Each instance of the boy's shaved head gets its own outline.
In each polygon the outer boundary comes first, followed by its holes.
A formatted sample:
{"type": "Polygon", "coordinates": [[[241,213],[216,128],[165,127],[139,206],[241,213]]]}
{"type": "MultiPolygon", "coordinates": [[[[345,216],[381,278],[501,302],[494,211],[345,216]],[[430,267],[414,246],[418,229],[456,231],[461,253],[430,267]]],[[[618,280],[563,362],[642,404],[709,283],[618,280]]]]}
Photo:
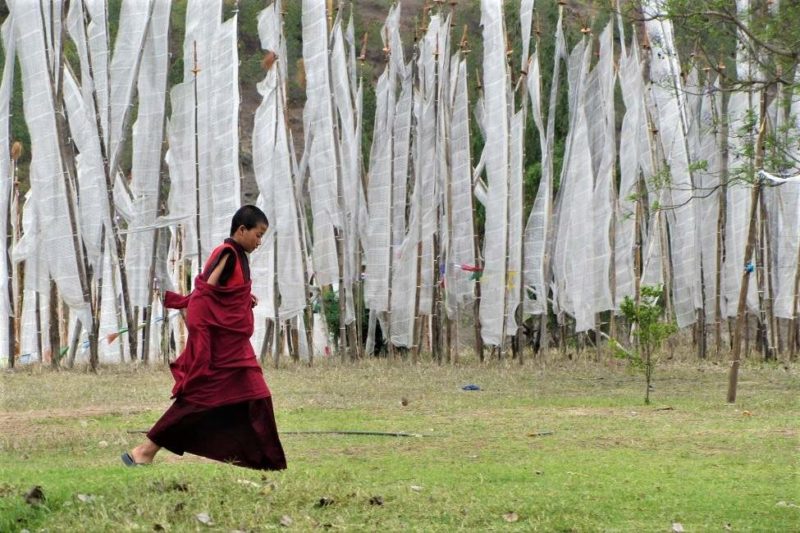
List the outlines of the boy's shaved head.
{"type": "Polygon", "coordinates": [[[237,210],[232,219],[230,233],[232,237],[239,227],[244,226],[247,230],[257,227],[260,223],[267,227],[270,225],[264,212],[254,205],[244,205],[237,210]]]}

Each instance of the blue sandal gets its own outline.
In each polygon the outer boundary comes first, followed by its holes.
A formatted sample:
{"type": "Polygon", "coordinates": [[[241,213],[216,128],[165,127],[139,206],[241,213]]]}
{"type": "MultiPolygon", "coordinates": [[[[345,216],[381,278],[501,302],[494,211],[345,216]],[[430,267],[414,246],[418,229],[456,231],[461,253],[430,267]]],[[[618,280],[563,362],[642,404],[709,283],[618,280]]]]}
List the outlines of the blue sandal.
{"type": "Polygon", "coordinates": [[[124,464],[129,467],[144,466],[147,464],[145,463],[137,463],[129,452],[125,452],[121,455],[121,459],[124,464]]]}

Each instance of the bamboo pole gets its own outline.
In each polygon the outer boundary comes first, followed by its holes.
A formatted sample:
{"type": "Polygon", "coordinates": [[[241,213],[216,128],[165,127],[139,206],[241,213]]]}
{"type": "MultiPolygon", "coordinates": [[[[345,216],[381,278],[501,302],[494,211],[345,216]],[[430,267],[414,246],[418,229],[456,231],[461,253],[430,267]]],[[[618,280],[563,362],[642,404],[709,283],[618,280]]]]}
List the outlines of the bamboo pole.
{"type": "Polygon", "coordinates": [[[48,322],[48,335],[50,346],[50,367],[56,370],[59,366],[59,360],[61,341],[58,314],[58,290],[54,279],[50,277],[49,286],[48,314],[49,318],[48,322]]]}
{"type": "MultiPolygon", "coordinates": [[[[419,313],[419,307],[421,287],[421,269],[422,243],[420,238],[417,245],[416,282],[414,300],[414,323],[412,333],[412,363],[417,364],[420,356],[422,337],[422,322],[419,313]]],[[[419,90],[418,84],[419,80],[419,75],[417,65],[419,50],[418,37],[415,31],[411,63],[412,75],[412,101],[419,90]]],[[[410,133],[410,145],[412,148],[411,153],[418,148],[419,140],[417,133],[417,123],[415,114],[412,112],[411,116],[410,133]]],[[[417,174],[414,164],[410,164],[409,170],[412,174],[415,189],[421,186],[420,178],[417,174]]],[[[417,224],[421,224],[421,220],[417,220],[417,224]]],[[[419,237],[421,232],[417,232],[417,237],[419,237]]]]}
{"type": "MultiPolygon", "coordinates": [[[[524,347],[523,343],[524,329],[524,310],[526,281],[525,276],[526,248],[524,244],[525,226],[524,205],[525,192],[524,171],[524,141],[522,142],[522,155],[521,153],[523,173],[520,192],[521,196],[520,225],[520,237],[521,241],[520,248],[520,270],[518,274],[519,280],[519,288],[518,305],[515,315],[517,323],[517,329],[514,346],[515,355],[520,365],[524,365],[524,347]]],[[[525,67],[521,72],[517,85],[522,91],[523,127],[524,134],[527,117],[528,96],[525,93],[526,82],[528,71],[530,58],[522,58],[529,63],[525,67]]],[[[537,34],[537,47],[539,46],[538,33],[537,34]]]]}
{"type": "MultiPolygon", "coordinates": [[[[99,345],[100,315],[102,307],[102,296],[104,281],[104,276],[100,275],[95,279],[95,290],[92,309],[92,324],[87,333],[89,339],[90,349],[90,366],[95,369],[99,362],[99,345]],[[94,345],[96,346],[92,350],[92,339],[95,339],[94,345]]],[[[102,271],[105,258],[106,229],[104,224],[101,229],[100,252],[100,268],[102,271]]],[[[119,345],[122,347],[121,340],[119,345]]]]}
{"type": "MultiPolygon", "coordinates": [[[[452,248],[453,225],[452,220],[452,164],[450,148],[451,144],[451,125],[453,102],[449,96],[449,92],[454,92],[451,87],[445,98],[445,110],[442,128],[444,139],[445,176],[443,176],[444,189],[443,216],[447,224],[447,235],[446,250],[442,262],[445,267],[437,269],[440,273],[442,300],[440,311],[442,323],[443,358],[448,363],[452,363],[453,359],[452,350],[452,320],[449,312],[447,284],[447,277],[453,262],[449,261],[452,248]]],[[[455,26],[454,20],[455,14],[455,2],[451,2],[451,7],[449,15],[451,23],[447,29],[448,35],[446,40],[450,43],[451,35],[451,27],[455,26]]],[[[452,72],[453,65],[452,60],[448,65],[448,75],[452,72]]],[[[455,64],[458,69],[459,54],[455,64]]],[[[457,310],[457,301],[453,307],[457,310]]],[[[450,59],[445,56],[445,62],[450,59]]]]}
{"type": "MultiPolygon", "coordinates": [[[[341,228],[334,228],[337,252],[338,272],[339,330],[339,349],[342,360],[353,358],[347,345],[347,328],[345,323],[347,291],[345,287],[345,277],[344,268],[345,264],[344,255],[346,251],[345,238],[345,226],[343,222],[341,228]]],[[[336,144],[333,151],[336,162],[335,179],[337,184],[338,206],[342,205],[341,155],[340,150],[341,137],[338,130],[337,121],[332,117],[333,136],[336,144]]],[[[330,84],[330,76],[328,76],[331,109],[335,109],[333,98],[334,91],[330,84]]],[[[331,5],[327,10],[330,29],[333,24],[331,5]]],[[[329,73],[331,69],[330,62],[332,54],[328,53],[327,69],[329,73]]],[[[331,40],[329,35],[328,44],[329,48],[331,40]]]]}
{"type": "Polygon", "coordinates": [[[37,348],[39,356],[41,362],[43,362],[44,353],[43,352],[43,334],[41,314],[41,297],[39,292],[35,290],[34,297],[35,313],[36,335],[37,348]]]}
{"type": "MultiPolygon", "coordinates": [[[[553,155],[553,143],[555,131],[555,116],[560,78],[561,59],[556,52],[554,56],[554,61],[550,95],[549,98],[546,137],[547,155],[546,153],[548,170],[552,185],[554,176],[553,155]]],[[[544,282],[543,291],[543,311],[540,326],[540,348],[545,354],[549,349],[549,334],[548,330],[549,322],[548,287],[550,255],[550,246],[547,244],[552,242],[552,233],[553,229],[552,220],[548,220],[547,227],[544,237],[543,278],[544,282]]],[[[553,212],[552,186],[546,202],[547,219],[551,217],[553,212]]],[[[562,21],[564,5],[559,1],[558,14],[558,20],[562,21]]],[[[537,45],[538,47],[539,32],[537,32],[537,45]]]]}
{"type": "MultiPolygon", "coordinates": [[[[110,258],[111,264],[110,264],[112,287],[112,297],[114,305],[117,324],[117,332],[119,336],[120,362],[122,364],[125,360],[125,345],[122,341],[123,323],[122,309],[120,306],[117,296],[118,292],[117,289],[119,285],[118,275],[118,271],[115,267],[115,262],[118,259],[112,256],[110,258]]],[[[129,324],[127,334],[131,335],[130,322],[129,324]]],[[[133,357],[131,357],[130,361],[133,361],[133,357]]]]}
{"type": "Polygon", "coordinates": [[[7,222],[7,231],[5,237],[7,243],[5,257],[8,280],[7,292],[10,309],[8,320],[8,335],[7,354],[8,368],[13,369],[15,365],[15,359],[18,352],[18,344],[22,306],[20,301],[15,300],[15,281],[20,297],[22,293],[22,287],[16,276],[20,269],[11,260],[11,249],[19,241],[19,232],[21,225],[21,210],[19,204],[18,159],[22,155],[23,147],[22,142],[16,141],[12,145],[10,153],[12,165],[12,170],[10,194],[8,199],[7,222]]]}
{"type": "MultiPolygon", "coordinates": [[[[151,325],[152,303],[156,275],[155,270],[161,231],[157,229],[154,231],[152,251],[148,279],[148,304],[145,311],[146,320],[144,328],[142,351],[142,358],[145,363],[149,363],[149,349],[151,325]]],[[[165,187],[165,147],[168,145],[166,132],[167,120],[165,112],[162,121],[161,166],[159,174],[157,198],[157,215],[164,215],[165,187]]],[[[166,309],[162,307],[163,316],[166,322],[168,313],[166,309]]],[[[167,25],[167,38],[169,38],[169,25],[167,25]]],[[[164,91],[168,90],[165,79],[164,91]]]]}
{"type": "MultiPolygon", "coordinates": [[[[442,313],[445,321],[445,349],[446,359],[448,363],[456,362],[457,358],[453,353],[452,336],[452,320],[448,311],[448,305],[447,286],[446,282],[448,274],[453,265],[449,255],[453,248],[453,220],[452,213],[453,209],[452,188],[452,172],[447,172],[444,178],[445,186],[445,202],[444,206],[448,230],[447,234],[449,240],[447,244],[448,255],[445,261],[444,273],[442,277],[445,283],[442,288],[444,295],[444,301],[442,313]]],[[[452,161],[450,157],[451,136],[450,129],[450,121],[448,120],[445,125],[445,136],[446,142],[445,155],[447,162],[446,168],[450,169],[452,165],[452,161]]],[[[458,317],[458,301],[456,300],[451,306],[454,310],[454,314],[458,317]]],[[[455,68],[459,68],[460,55],[455,68]]]]}
{"type": "MultiPolygon", "coordinates": [[[[394,346],[391,341],[392,298],[393,290],[393,271],[395,267],[394,262],[394,248],[392,227],[394,212],[394,137],[392,134],[391,155],[389,159],[389,174],[390,178],[389,197],[389,249],[388,272],[389,270],[387,289],[387,307],[385,324],[388,326],[384,336],[384,341],[387,345],[388,356],[393,359],[394,357],[394,346]]],[[[391,49],[389,48],[386,55],[386,62],[391,61],[391,49]]],[[[358,300],[363,303],[363,289],[358,300]]],[[[359,324],[361,320],[361,316],[359,313],[359,324]]],[[[359,342],[363,336],[359,335],[359,342]]],[[[386,47],[391,47],[389,42],[386,47]]],[[[360,269],[360,260],[358,264],[360,269]]],[[[361,75],[363,79],[363,71],[361,75]]]]}
{"type": "Polygon", "coordinates": [[[773,310],[772,266],[771,261],[771,248],[769,242],[769,225],[764,194],[762,193],[759,199],[759,236],[756,251],[757,264],[756,277],[758,286],[759,308],[759,320],[763,334],[761,341],[765,360],[775,359],[776,355],[775,320],[773,310]]]}
{"type": "MultiPolygon", "coordinates": [[[[508,185],[509,180],[507,179],[506,203],[504,231],[505,249],[505,256],[503,294],[503,310],[500,345],[498,352],[498,359],[505,358],[507,351],[507,337],[506,330],[510,313],[509,306],[509,294],[511,290],[509,266],[510,266],[510,226],[511,222],[510,217],[511,189],[508,185]]],[[[509,81],[508,76],[504,82],[506,87],[507,99],[505,112],[508,114],[511,109],[511,115],[506,117],[509,128],[503,133],[506,137],[506,172],[507,178],[510,167],[511,158],[509,136],[511,122],[515,105],[512,91],[508,85],[509,81]]],[[[504,46],[507,52],[505,56],[506,69],[510,69],[510,51],[508,45],[508,38],[503,17],[501,17],[503,26],[504,46]]],[[[512,338],[512,357],[515,348],[512,338]]]]}
{"type": "Polygon", "coordinates": [[[774,312],[774,278],[773,265],[774,267],[771,234],[766,202],[762,193],[760,205],[762,215],[764,258],[766,266],[764,274],[766,283],[765,304],[763,311],[765,315],[765,322],[767,329],[769,348],[768,359],[777,359],[777,352],[779,344],[779,329],[774,312]]]}
{"type": "MultiPolygon", "coordinates": [[[[635,228],[634,262],[634,300],[636,308],[639,308],[641,300],[641,283],[643,272],[644,259],[643,254],[643,231],[642,224],[644,220],[644,203],[647,197],[646,188],[643,177],[640,174],[637,179],[637,200],[635,210],[635,217],[634,224],[635,228]]],[[[636,346],[636,353],[640,353],[639,336],[634,336],[633,331],[634,323],[629,323],[629,340],[632,336],[636,346]]]]}
{"type": "MultiPolygon", "coordinates": [[[[441,308],[443,303],[440,288],[440,283],[443,278],[441,271],[441,247],[439,231],[433,234],[433,275],[431,329],[432,357],[441,365],[443,357],[441,343],[442,331],[442,325],[441,308]]],[[[439,151],[441,147],[439,141],[441,114],[441,107],[439,99],[440,84],[439,75],[440,54],[439,49],[439,39],[437,34],[436,44],[433,55],[434,61],[434,82],[433,86],[435,131],[434,142],[434,188],[438,184],[439,172],[439,151]]],[[[442,214],[442,208],[441,203],[437,201],[436,209],[437,219],[437,228],[441,230],[442,214]]],[[[446,180],[446,175],[441,178],[446,180]]],[[[434,196],[438,199],[438,193],[434,196]]]]}
{"type": "MultiPolygon", "coordinates": [[[[361,354],[359,348],[360,342],[357,342],[356,335],[356,324],[359,320],[355,320],[353,324],[347,326],[348,350],[350,359],[361,359],[361,354]]],[[[351,287],[351,294],[353,292],[351,287]]]]}
{"type": "Polygon", "coordinates": [[[280,315],[279,317],[280,298],[278,278],[278,250],[277,233],[273,239],[273,302],[273,310],[274,314],[272,320],[273,327],[275,328],[275,342],[273,358],[273,363],[275,368],[279,368],[279,363],[280,355],[283,349],[282,335],[280,334],[281,328],[280,315]]]}
{"type": "Polygon", "coordinates": [[[422,250],[422,241],[417,244],[416,282],[415,293],[415,308],[414,317],[413,340],[412,361],[414,364],[418,363],[420,355],[422,340],[422,320],[420,314],[419,306],[421,289],[421,272],[422,250]]]}
{"type": "Polygon", "coordinates": [[[68,352],[68,346],[66,343],[70,341],[69,330],[69,308],[64,300],[59,300],[57,309],[58,319],[58,325],[59,337],[62,343],[65,343],[63,347],[61,343],[59,344],[58,355],[59,363],[68,352]]]}
{"type": "MultiPolygon", "coordinates": [[[[142,350],[142,360],[145,364],[149,362],[149,350],[151,326],[152,302],[156,281],[156,263],[161,231],[157,229],[154,231],[150,266],[148,272],[148,287],[147,291],[148,297],[148,303],[144,311],[144,324],[142,350]]],[[[163,215],[164,175],[163,171],[159,173],[158,194],[157,202],[159,215],[163,215]]],[[[167,313],[164,309],[165,318],[167,313]]],[[[162,156],[161,161],[165,160],[162,156]]]]}
{"type": "Polygon", "coordinates": [[[193,66],[191,71],[193,75],[193,89],[194,111],[193,125],[194,135],[194,159],[195,181],[195,222],[198,270],[199,275],[202,271],[202,253],[201,236],[200,213],[200,184],[199,151],[198,96],[197,84],[198,86],[198,74],[200,71],[197,61],[197,45],[196,40],[193,43],[193,66]]]}
{"type": "MultiPolygon", "coordinates": [[[[311,293],[310,282],[307,270],[303,276],[306,299],[306,304],[304,308],[304,312],[305,318],[304,323],[307,342],[308,347],[309,365],[313,364],[314,356],[313,331],[314,317],[312,303],[310,297],[311,293]]],[[[302,259],[301,264],[305,266],[307,263],[307,254],[303,239],[301,239],[300,246],[302,259]]],[[[300,220],[297,220],[301,233],[302,231],[302,225],[300,220]]],[[[298,208],[298,219],[301,217],[300,212],[298,208]]],[[[322,310],[323,305],[319,306],[322,310]]]]}
{"type": "MultiPolygon", "coordinates": [[[[365,348],[363,332],[364,300],[364,281],[362,277],[362,252],[356,230],[355,247],[355,259],[356,279],[352,280],[352,290],[354,298],[354,307],[356,318],[354,326],[356,339],[355,346],[356,355],[357,359],[363,359],[365,354],[365,348]]],[[[356,130],[359,144],[361,141],[361,130],[363,121],[362,102],[352,99],[353,93],[352,88],[349,92],[351,99],[351,103],[355,109],[357,119],[356,130]]],[[[363,68],[366,57],[366,50],[368,35],[365,31],[362,41],[361,49],[358,58],[360,67],[358,73],[359,85],[363,87],[363,68]]],[[[366,174],[361,149],[357,153],[357,168],[360,174],[358,182],[363,186],[366,174]]],[[[356,208],[354,229],[358,227],[359,215],[359,210],[356,208]]],[[[391,286],[391,265],[392,259],[390,250],[389,267],[389,286],[391,286]]],[[[386,321],[388,330],[390,330],[390,313],[389,311],[386,321]]],[[[391,223],[391,185],[390,187],[390,225],[391,223]]],[[[351,3],[351,22],[353,13],[353,7],[351,3]]],[[[383,338],[388,342],[388,332],[383,338]]],[[[389,307],[391,301],[389,291],[389,307]]],[[[390,157],[390,166],[393,161],[390,157]]],[[[342,11],[341,5],[338,11],[342,11]]]]}
{"type": "MultiPolygon", "coordinates": [[[[754,250],[755,258],[756,289],[758,302],[758,308],[756,314],[757,327],[756,328],[756,349],[760,351],[764,360],[769,360],[771,351],[769,327],[767,322],[765,310],[766,305],[766,280],[767,268],[765,256],[764,229],[764,225],[763,214],[759,205],[758,212],[756,245],[754,250]]],[[[760,204],[763,199],[764,195],[762,191],[759,200],[760,204]]]]}
{"type": "MultiPolygon", "coordinates": [[[[184,255],[185,241],[185,226],[182,224],[178,226],[175,238],[175,256],[177,260],[178,280],[178,289],[181,295],[188,293],[187,274],[187,260],[184,255]]],[[[178,324],[178,345],[176,351],[180,353],[185,348],[187,334],[186,321],[181,319],[178,324]]]]}
{"type": "MultiPolygon", "coordinates": [[[[106,193],[113,242],[118,260],[118,265],[120,276],[120,282],[125,314],[129,330],[128,340],[132,360],[137,357],[138,349],[138,339],[135,333],[136,323],[131,304],[129,294],[126,268],[123,260],[124,250],[122,238],[117,221],[116,209],[113,197],[114,182],[118,168],[128,122],[130,115],[130,106],[125,108],[122,121],[121,137],[113,153],[108,154],[109,147],[103,141],[100,144],[104,165],[106,184],[106,193]]],[[[144,36],[134,65],[134,80],[138,79],[138,74],[144,49],[144,36]]],[[[147,17],[143,35],[148,33],[151,21],[154,4],[154,0],[149,0],[147,17]]],[[[97,131],[102,137],[102,129],[99,114],[96,113],[97,131]]],[[[99,110],[96,87],[93,94],[95,109],[99,110]]],[[[84,12],[84,27],[86,19],[86,7],[82,4],[84,12]]],[[[89,60],[90,73],[92,71],[91,58],[89,60]]],[[[127,189],[127,184],[123,178],[123,182],[127,189]]]]}
{"type": "MultiPolygon", "coordinates": [[[[301,263],[305,269],[303,277],[306,300],[306,305],[304,310],[305,316],[304,322],[309,352],[309,364],[313,363],[314,354],[313,335],[313,329],[314,315],[311,301],[310,278],[308,271],[305,267],[308,263],[308,253],[306,245],[308,241],[306,235],[307,229],[303,215],[305,208],[304,204],[293,193],[293,199],[297,213],[295,222],[298,235],[301,254],[301,263]]],[[[294,157],[294,145],[288,121],[288,114],[285,90],[285,80],[281,79],[278,85],[279,91],[279,97],[276,101],[276,106],[282,106],[283,112],[284,126],[289,134],[287,140],[292,139],[287,145],[287,151],[294,157]]],[[[293,181],[297,181],[301,177],[296,175],[293,181]]],[[[281,29],[283,26],[283,19],[281,14],[281,29]]],[[[299,170],[293,167],[293,171],[299,170]]],[[[321,309],[325,306],[321,305],[321,309]]]]}
{"type": "MultiPolygon", "coordinates": [[[[314,356],[313,331],[314,317],[312,303],[310,298],[311,292],[309,275],[307,269],[303,276],[306,299],[306,304],[304,310],[305,317],[304,324],[308,347],[309,365],[313,364],[314,356]]],[[[300,233],[301,264],[305,267],[308,263],[306,246],[304,245],[305,239],[302,238],[303,227],[301,217],[301,212],[295,196],[295,201],[298,206],[297,210],[298,214],[297,219],[298,229],[300,233]]]]}
{"type": "Polygon", "coordinates": [[[338,270],[338,306],[339,322],[338,320],[339,334],[338,350],[342,361],[352,360],[352,356],[349,352],[347,342],[347,329],[345,321],[346,309],[346,300],[347,296],[344,284],[344,245],[341,228],[335,228],[338,270]]]}
{"type": "MultiPolygon", "coordinates": [[[[717,136],[720,149],[720,183],[716,237],[717,241],[716,255],[714,317],[715,323],[715,350],[718,357],[721,353],[722,345],[722,326],[724,319],[722,312],[722,275],[725,239],[725,226],[727,205],[728,155],[729,148],[728,139],[729,130],[728,117],[728,101],[723,91],[720,106],[720,113],[717,113],[717,106],[715,100],[715,92],[711,90],[712,112],[714,123],[718,125],[717,136]]],[[[724,78],[720,78],[722,86],[724,92],[724,78]]]]}
{"type": "Polygon", "coordinates": [[[164,364],[169,363],[171,359],[170,354],[170,348],[171,344],[170,340],[171,336],[171,331],[169,321],[170,321],[168,309],[162,306],[163,317],[161,326],[160,350],[162,358],[161,359],[164,364]]]}
{"type": "Polygon", "coordinates": [[[287,333],[287,341],[289,354],[292,361],[295,362],[299,361],[299,350],[298,339],[299,341],[298,329],[293,322],[294,319],[289,319],[284,321],[284,329],[287,333]]]}
{"type": "Polygon", "coordinates": [[[788,341],[789,357],[792,361],[796,359],[798,346],[798,306],[800,303],[800,246],[798,246],[795,268],[794,287],[792,309],[792,317],[789,322],[788,341]]]}
{"type": "Polygon", "coordinates": [[[75,324],[73,330],[70,340],[69,353],[68,352],[67,367],[71,370],[73,368],[77,353],[77,349],[80,341],[80,333],[82,329],[81,319],[78,319],[75,324]]]}
{"type": "MultiPolygon", "coordinates": [[[[65,112],[58,113],[58,103],[64,101],[61,94],[62,88],[60,81],[61,69],[56,69],[52,72],[48,69],[48,76],[49,86],[56,123],[58,148],[61,159],[61,172],[65,188],[67,209],[72,233],[72,237],[78,275],[82,290],[84,300],[90,307],[92,303],[88,262],[78,234],[74,201],[78,198],[75,193],[76,185],[74,181],[77,175],[73,154],[68,151],[65,145],[68,131],[65,112]]],[[[61,57],[61,49],[56,49],[54,42],[45,43],[45,53],[48,57],[48,64],[55,65],[54,57],[61,57]]],[[[38,294],[37,292],[36,307],[40,357],[42,352],[41,347],[41,321],[38,294]]],[[[95,340],[92,352],[94,356],[92,370],[96,370],[96,364],[97,344],[95,340]]],[[[55,6],[51,6],[51,21],[55,19],[55,6]]],[[[41,24],[45,28],[44,13],[40,10],[41,24]]],[[[51,342],[53,339],[53,323],[50,324],[51,342]]],[[[58,303],[50,301],[50,309],[58,303]]],[[[56,340],[56,351],[60,346],[60,341],[56,340]]],[[[61,42],[59,38],[59,47],[61,42]]]]}
{"type": "Polygon", "coordinates": [[[274,321],[269,318],[265,318],[265,333],[263,338],[259,356],[260,361],[262,365],[265,363],[267,356],[271,351],[272,346],[273,342],[272,341],[274,334],[274,321]]]}
{"type": "MultiPolygon", "coordinates": [[[[113,194],[114,181],[129,116],[127,107],[123,116],[122,137],[114,153],[109,156],[108,140],[103,133],[102,124],[100,118],[96,84],[93,84],[92,94],[94,106],[97,132],[101,139],[100,146],[104,168],[108,213],[118,259],[123,258],[122,243],[118,227],[113,194]]],[[[126,318],[130,327],[134,327],[127,285],[127,277],[124,262],[120,260],[119,262],[123,299],[125,306],[126,318]]],[[[97,339],[96,328],[91,328],[89,335],[90,343],[90,359],[93,370],[97,362],[97,339]]],[[[88,23],[88,16],[85,5],[81,4],[83,20],[81,27],[84,34],[84,40],[88,42],[86,27],[88,23]]],[[[142,42],[134,68],[136,73],[132,78],[137,79],[144,47],[142,42]]],[[[132,355],[137,353],[137,336],[129,334],[129,342],[132,355]]],[[[153,5],[152,0],[149,5],[148,16],[144,34],[148,32],[153,5]]],[[[93,76],[93,66],[90,54],[88,60],[90,76],[93,76]]],[[[108,21],[107,6],[103,5],[106,12],[105,20],[108,21]]],[[[111,87],[107,76],[106,86],[111,87]]],[[[97,298],[98,308],[102,298],[97,298]]],[[[93,314],[99,315],[99,310],[94,310],[93,314]]],[[[122,179],[123,183],[127,190],[127,183],[122,179]]],[[[104,33],[108,36],[108,26],[104,33]]],[[[108,49],[108,41],[105,48],[108,49]]],[[[110,98],[108,104],[110,108],[110,98]]]]}
{"type": "Polygon", "coordinates": [[[475,258],[476,267],[481,270],[476,270],[475,291],[475,300],[473,304],[473,316],[475,335],[475,352],[482,364],[485,358],[484,351],[484,346],[482,336],[482,329],[480,320],[479,309],[481,298],[481,286],[482,264],[480,257],[480,244],[477,219],[475,215],[475,207],[476,209],[474,194],[470,195],[471,208],[473,215],[473,254],[475,258]]]}
{"type": "MultiPolygon", "coordinates": [[[[75,192],[76,187],[74,180],[77,175],[74,158],[65,145],[69,137],[65,113],[56,112],[55,115],[59,153],[61,157],[61,171],[65,189],[67,210],[70,223],[72,242],[76,260],[76,266],[84,300],[91,310],[92,303],[88,261],[79,234],[75,200],[77,196],[75,192]]],[[[92,371],[96,371],[98,355],[97,339],[90,336],[90,361],[92,371]]],[[[60,88],[53,87],[53,81],[51,80],[51,93],[53,100],[53,108],[56,109],[56,102],[62,102],[60,88]]],[[[37,311],[39,306],[37,301],[37,311]]]]}

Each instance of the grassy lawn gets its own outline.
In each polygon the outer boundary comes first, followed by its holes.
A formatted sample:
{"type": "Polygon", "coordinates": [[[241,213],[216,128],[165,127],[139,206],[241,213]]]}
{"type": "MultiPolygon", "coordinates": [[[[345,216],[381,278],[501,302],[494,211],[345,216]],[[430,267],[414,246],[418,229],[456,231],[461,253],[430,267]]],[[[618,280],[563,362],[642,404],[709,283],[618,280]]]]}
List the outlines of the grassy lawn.
{"type": "Polygon", "coordinates": [[[671,531],[677,522],[687,531],[800,531],[800,382],[797,367],[744,365],[736,405],[725,404],[727,365],[677,363],[657,368],[651,406],[643,406],[643,378],[617,366],[595,363],[465,363],[455,366],[380,361],[346,365],[322,361],[312,368],[291,365],[266,371],[289,464],[288,471],[263,473],[162,451],[153,467],[123,468],[119,454],[134,445],[169,404],[170,376],[163,368],[104,368],[98,377],[79,371],[56,373],[36,367],[3,373],[0,383],[0,531],[262,531],[271,529],[385,531],[517,530],[530,531],[671,531]],[[418,433],[421,437],[403,437],[292,433],[316,430],[357,430],[418,433]],[[38,484],[46,498],[41,505],[26,504],[25,493],[38,484]],[[463,391],[465,384],[478,384],[482,391],[463,391]]]}

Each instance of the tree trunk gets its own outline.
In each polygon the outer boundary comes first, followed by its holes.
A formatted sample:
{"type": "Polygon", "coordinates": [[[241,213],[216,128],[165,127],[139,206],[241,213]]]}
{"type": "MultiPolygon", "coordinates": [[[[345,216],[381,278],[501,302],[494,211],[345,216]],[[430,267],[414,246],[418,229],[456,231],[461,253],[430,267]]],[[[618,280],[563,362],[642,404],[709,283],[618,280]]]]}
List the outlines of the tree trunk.
{"type": "MultiPolygon", "coordinates": [[[[481,280],[482,270],[476,270],[475,273],[475,300],[473,303],[473,315],[475,335],[475,353],[482,364],[485,360],[480,319],[479,308],[481,300],[481,280]]],[[[475,264],[476,267],[481,267],[479,259],[480,242],[477,229],[477,218],[475,215],[475,204],[474,195],[470,195],[472,205],[473,221],[473,257],[476,257],[475,264]]]]}
{"type": "MultiPolygon", "coordinates": [[[[725,257],[725,223],[727,215],[727,185],[729,176],[728,165],[729,150],[728,137],[729,133],[728,114],[728,99],[722,91],[721,113],[714,120],[720,124],[719,136],[721,160],[719,202],[717,226],[717,247],[715,281],[716,288],[715,311],[715,340],[717,356],[721,353],[722,339],[722,325],[725,319],[722,315],[721,303],[723,286],[722,279],[723,258],[725,257]]],[[[712,105],[712,112],[716,112],[716,105],[712,105]]],[[[712,103],[714,98],[714,94],[712,90],[712,103]]],[[[723,86],[724,90],[724,79],[722,79],[723,86]]]]}
{"type": "Polygon", "coordinates": [[[707,359],[707,347],[706,324],[706,318],[705,307],[697,310],[697,317],[696,321],[697,325],[696,332],[697,330],[697,353],[698,359],[703,360],[707,359]]]}
{"type": "Polygon", "coordinates": [[[422,320],[419,313],[419,306],[421,287],[421,269],[422,247],[422,241],[417,244],[416,286],[415,293],[415,308],[414,319],[413,340],[412,361],[415,365],[419,361],[422,341],[422,320]]]}
{"type": "Polygon", "coordinates": [[[11,259],[11,252],[12,246],[16,244],[14,227],[12,224],[12,212],[14,212],[14,203],[17,196],[16,191],[17,187],[16,182],[16,159],[13,160],[13,173],[12,178],[11,193],[8,199],[7,224],[7,231],[4,237],[6,241],[6,251],[4,255],[4,260],[6,264],[7,274],[7,294],[10,310],[7,321],[8,334],[7,355],[8,369],[14,368],[16,349],[16,323],[18,319],[18,314],[16,310],[14,294],[14,265],[11,259]]]}
{"type": "Polygon", "coordinates": [[[58,293],[55,281],[51,277],[50,282],[49,317],[50,363],[51,367],[55,369],[59,368],[60,358],[60,354],[61,340],[58,315],[58,310],[59,304],[58,297],[58,293]]]}
{"type": "Polygon", "coordinates": [[[265,322],[265,333],[262,342],[259,357],[262,365],[265,363],[267,355],[270,353],[272,345],[272,341],[274,333],[274,321],[266,317],[265,322]]]}
{"type": "Polygon", "coordinates": [[[82,324],[79,318],[75,324],[71,338],[68,357],[67,366],[71,370],[74,366],[78,347],[80,339],[80,333],[82,329],[82,324]]]}
{"type": "MultiPolygon", "coordinates": [[[[738,299],[736,322],[736,326],[734,330],[733,349],[727,395],[727,402],[732,404],[736,401],[738,374],[740,363],[742,330],[746,327],[746,303],[750,272],[745,267],[742,274],[738,299]]],[[[749,225],[744,257],[745,266],[752,258],[757,234],[757,229],[756,225],[758,208],[760,203],[761,189],[760,178],[752,186],[749,225]]],[[[759,115],[761,124],[756,144],[755,161],[755,169],[760,168],[763,160],[764,150],[764,138],[766,130],[765,112],[766,108],[766,91],[762,91],[761,98],[761,111],[759,115]]]]}
{"type": "Polygon", "coordinates": [[[794,360],[796,358],[798,346],[798,315],[799,310],[798,305],[800,302],[800,246],[798,246],[798,251],[795,268],[794,291],[792,309],[792,318],[789,323],[789,329],[788,338],[790,360],[794,360]]]}
{"type": "Polygon", "coordinates": [[[646,386],[645,404],[648,405],[650,404],[650,392],[652,375],[653,367],[653,363],[651,355],[651,349],[647,348],[645,355],[645,364],[646,386]]]}
{"type": "MultiPolygon", "coordinates": [[[[441,306],[442,308],[441,293],[439,283],[441,279],[440,266],[440,256],[439,258],[440,248],[438,234],[434,234],[433,239],[433,275],[431,329],[431,338],[432,358],[440,365],[443,359],[442,348],[442,333],[441,306]]],[[[441,228],[441,223],[437,226],[441,228]]]]}

